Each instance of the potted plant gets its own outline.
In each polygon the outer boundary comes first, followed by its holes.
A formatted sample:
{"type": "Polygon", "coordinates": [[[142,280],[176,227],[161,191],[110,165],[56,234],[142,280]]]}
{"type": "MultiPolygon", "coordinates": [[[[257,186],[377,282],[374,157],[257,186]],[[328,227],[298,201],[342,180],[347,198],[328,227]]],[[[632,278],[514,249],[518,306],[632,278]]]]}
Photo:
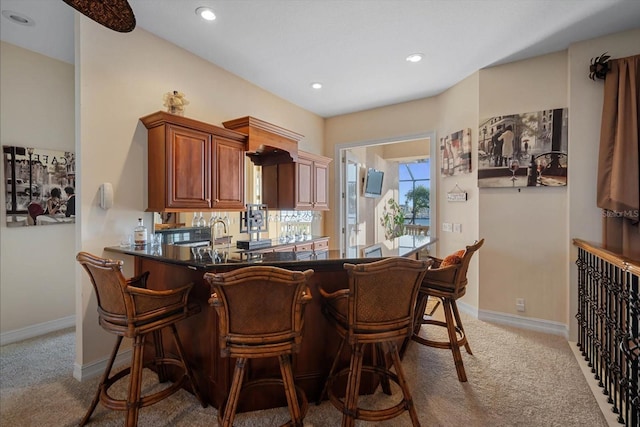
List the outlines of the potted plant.
{"type": "Polygon", "coordinates": [[[383,208],[383,212],[380,218],[380,223],[385,229],[385,239],[391,239],[403,235],[404,231],[404,224],[405,216],[399,204],[392,198],[390,198],[383,208]]]}

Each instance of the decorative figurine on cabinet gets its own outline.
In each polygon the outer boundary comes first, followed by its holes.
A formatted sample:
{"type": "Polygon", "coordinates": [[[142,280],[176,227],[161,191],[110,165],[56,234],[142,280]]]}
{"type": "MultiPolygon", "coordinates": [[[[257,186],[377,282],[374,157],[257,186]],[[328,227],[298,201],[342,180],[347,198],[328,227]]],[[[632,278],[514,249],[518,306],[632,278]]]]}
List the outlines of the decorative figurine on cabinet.
{"type": "Polygon", "coordinates": [[[190,103],[185,97],[184,93],[179,92],[174,90],[174,91],[166,93],[163,98],[164,102],[164,106],[166,107],[168,112],[174,114],[182,116],[184,115],[184,107],[190,103]]]}

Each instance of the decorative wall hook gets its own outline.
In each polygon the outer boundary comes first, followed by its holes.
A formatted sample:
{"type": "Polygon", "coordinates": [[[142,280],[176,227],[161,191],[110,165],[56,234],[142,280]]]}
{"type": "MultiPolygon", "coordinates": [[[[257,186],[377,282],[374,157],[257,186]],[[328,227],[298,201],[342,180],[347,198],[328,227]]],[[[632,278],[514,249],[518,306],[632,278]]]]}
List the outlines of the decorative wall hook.
{"type": "Polygon", "coordinates": [[[605,79],[606,74],[610,71],[610,65],[608,61],[610,57],[605,51],[601,56],[591,59],[589,78],[595,81],[595,79],[605,79]]]}

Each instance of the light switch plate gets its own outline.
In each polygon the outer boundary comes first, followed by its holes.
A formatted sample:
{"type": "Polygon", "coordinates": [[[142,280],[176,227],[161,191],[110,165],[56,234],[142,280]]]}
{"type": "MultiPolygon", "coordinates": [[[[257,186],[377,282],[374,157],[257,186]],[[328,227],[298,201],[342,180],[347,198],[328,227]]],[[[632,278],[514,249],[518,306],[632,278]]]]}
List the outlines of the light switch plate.
{"type": "Polygon", "coordinates": [[[446,223],[446,222],[442,224],[442,230],[446,232],[451,232],[453,231],[451,223],[446,223]]]}
{"type": "Polygon", "coordinates": [[[454,223],[453,226],[453,232],[460,233],[462,232],[461,228],[461,224],[459,223],[454,223]]]}

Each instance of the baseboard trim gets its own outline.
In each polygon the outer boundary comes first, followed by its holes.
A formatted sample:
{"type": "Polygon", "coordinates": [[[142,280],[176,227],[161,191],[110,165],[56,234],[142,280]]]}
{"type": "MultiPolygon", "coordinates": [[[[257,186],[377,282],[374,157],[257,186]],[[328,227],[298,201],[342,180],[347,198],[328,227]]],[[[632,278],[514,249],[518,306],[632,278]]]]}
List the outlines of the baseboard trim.
{"type": "Polygon", "coordinates": [[[463,302],[458,300],[456,303],[460,311],[473,317],[477,319],[478,317],[478,308],[469,304],[463,302]]]}
{"type": "Polygon", "coordinates": [[[0,345],[5,345],[36,337],[60,330],[72,327],[75,327],[75,315],[71,315],[66,317],[14,330],[6,332],[0,334],[0,345]]]}
{"type": "Polygon", "coordinates": [[[478,319],[481,320],[520,328],[562,336],[568,340],[569,336],[569,330],[567,325],[563,323],[540,319],[535,318],[531,318],[497,312],[486,310],[478,310],[478,319]]]}
{"type": "MultiPolygon", "coordinates": [[[[89,380],[102,375],[106,367],[109,357],[106,357],[90,363],[82,365],[74,363],[73,375],[75,379],[81,382],[84,381],[89,380]]],[[[122,365],[131,363],[132,352],[131,348],[118,353],[114,362],[114,368],[120,367],[122,365]]]]}

